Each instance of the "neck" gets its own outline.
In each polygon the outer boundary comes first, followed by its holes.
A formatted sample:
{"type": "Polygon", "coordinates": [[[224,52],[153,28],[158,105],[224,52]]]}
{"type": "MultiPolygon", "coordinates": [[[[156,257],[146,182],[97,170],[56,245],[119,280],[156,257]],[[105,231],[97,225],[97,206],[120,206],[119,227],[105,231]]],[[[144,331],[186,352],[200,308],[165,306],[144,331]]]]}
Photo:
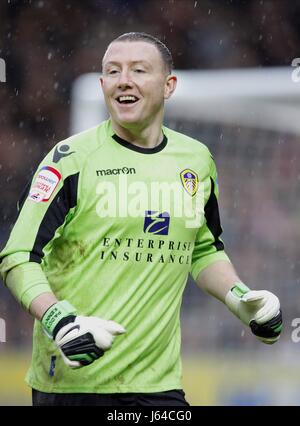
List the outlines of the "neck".
{"type": "Polygon", "coordinates": [[[115,133],[120,137],[128,142],[140,147],[147,148],[153,148],[161,143],[163,139],[162,126],[162,122],[159,123],[159,125],[153,123],[151,126],[144,127],[134,126],[127,128],[122,127],[119,123],[117,123],[112,120],[112,127],[115,133]]]}

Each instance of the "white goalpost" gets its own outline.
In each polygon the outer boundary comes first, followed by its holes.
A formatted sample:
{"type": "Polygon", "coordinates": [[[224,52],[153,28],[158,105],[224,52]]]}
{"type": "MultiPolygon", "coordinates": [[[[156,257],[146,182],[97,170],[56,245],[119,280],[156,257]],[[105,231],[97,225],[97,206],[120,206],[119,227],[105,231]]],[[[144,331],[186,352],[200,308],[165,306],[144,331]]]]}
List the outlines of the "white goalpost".
{"type": "MultiPolygon", "coordinates": [[[[178,78],[178,86],[173,96],[166,104],[166,115],[174,119],[185,117],[190,119],[229,124],[237,124],[270,130],[284,131],[295,134],[300,134],[299,106],[300,100],[300,85],[292,79],[293,67],[276,67],[274,68],[262,68],[204,71],[189,70],[185,71],[174,71],[178,78]]],[[[81,76],[74,81],[72,96],[71,124],[70,131],[72,135],[95,125],[107,118],[107,114],[100,86],[98,73],[90,73],[81,76]]]]}

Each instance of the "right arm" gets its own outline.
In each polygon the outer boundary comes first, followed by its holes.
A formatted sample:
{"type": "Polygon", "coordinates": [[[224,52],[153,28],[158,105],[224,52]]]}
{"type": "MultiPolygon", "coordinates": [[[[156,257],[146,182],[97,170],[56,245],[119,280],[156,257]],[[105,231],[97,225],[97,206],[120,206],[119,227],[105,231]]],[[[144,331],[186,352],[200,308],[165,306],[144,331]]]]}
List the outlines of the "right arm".
{"type": "MultiPolygon", "coordinates": [[[[78,368],[90,364],[103,355],[105,351],[110,348],[116,335],[123,334],[126,330],[121,326],[113,321],[109,321],[94,317],[90,317],[78,316],[75,308],[66,301],[59,301],[51,290],[50,286],[46,282],[46,278],[38,264],[28,262],[15,267],[5,274],[7,288],[8,286],[19,302],[22,300],[24,305],[35,319],[41,321],[45,332],[48,336],[54,340],[61,354],[66,365],[72,368],[78,368]],[[40,285],[39,280],[28,279],[26,284],[26,278],[29,271],[37,271],[36,278],[39,277],[44,283],[40,285]],[[26,288],[27,283],[27,291],[23,292],[22,288],[26,288]],[[21,296],[25,294],[25,298],[21,296]]],[[[9,258],[3,258],[6,262],[9,258]]]]}
{"type": "Polygon", "coordinates": [[[54,240],[62,235],[67,216],[74,214],[77,201],[77,190],[79,174],[76,162],[72,160],[72,156],[66,158],[66,165],[63,161],[53,162],[55,155],[51,151],[41,164],[32,181],[23,196],[22,204],[18,217],[6,246],[0,254],[0,272],[4,282],[20,304],[36,318],[40,321],[47,335],[54,340],[60,351],[66,364],[71,367],[75,368],[90,364],[112,346],[114,336],[125,332],[124,328],[115,322],[93,317],[78,316],[75,308],[67,301],[58,301],[42,268],[44,256],[52,251],[54,240]]]}

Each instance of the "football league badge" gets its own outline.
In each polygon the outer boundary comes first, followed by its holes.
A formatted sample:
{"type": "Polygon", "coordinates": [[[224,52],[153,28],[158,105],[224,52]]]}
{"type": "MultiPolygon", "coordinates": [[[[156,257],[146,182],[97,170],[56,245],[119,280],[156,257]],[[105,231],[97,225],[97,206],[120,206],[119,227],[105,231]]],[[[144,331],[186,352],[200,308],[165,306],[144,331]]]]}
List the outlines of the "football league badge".
{"type": "Polygon", "coordinates": [[[197,174],[193,171],[189,169],[184,169],[180,174],[182,184],[185,189],[191,196],[195,195],[198,189],[199,180],[197,174]]]}

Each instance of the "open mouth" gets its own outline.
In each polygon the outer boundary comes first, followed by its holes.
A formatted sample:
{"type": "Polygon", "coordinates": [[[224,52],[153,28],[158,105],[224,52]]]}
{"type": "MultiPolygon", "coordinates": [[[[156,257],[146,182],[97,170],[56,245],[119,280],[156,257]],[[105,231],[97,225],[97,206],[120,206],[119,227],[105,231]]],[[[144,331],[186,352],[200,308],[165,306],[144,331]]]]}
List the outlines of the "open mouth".
{"type": "Polygon", "coordinates": [[[132,95],[123,95],[116,98],[117,102],[122,105],[128,104],[132,104],[136,103],[139,99],[136,97],[132,95]]]}

